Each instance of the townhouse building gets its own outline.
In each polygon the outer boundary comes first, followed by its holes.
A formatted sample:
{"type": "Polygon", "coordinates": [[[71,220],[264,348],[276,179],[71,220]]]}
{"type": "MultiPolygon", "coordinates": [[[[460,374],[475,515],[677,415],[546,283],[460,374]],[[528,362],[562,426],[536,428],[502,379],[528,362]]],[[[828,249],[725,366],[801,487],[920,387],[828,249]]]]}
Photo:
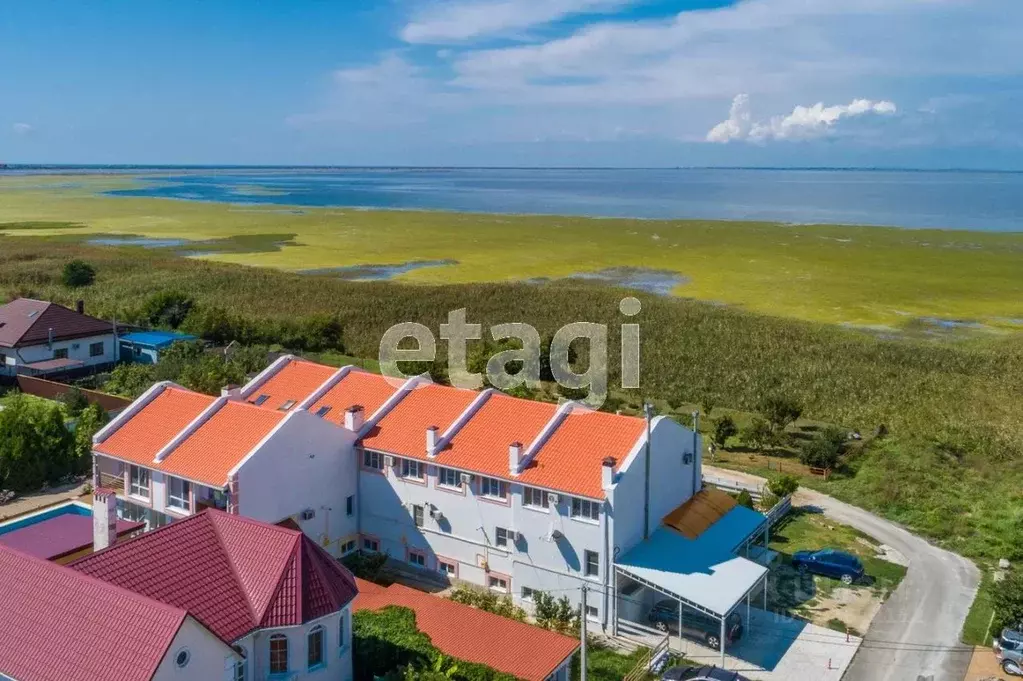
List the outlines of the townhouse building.
{"type": "Polygon", "coordinates": [[[666,417],[641,418],[592,411],[576,403],[548,404],[515,398],[493,390],[472,391],[437,385],[418,377],[401,383],[349,367],[334,369],[288,356],[280,359],[242,388],[226,390],[219,398],[202,396],[169,384],[158,384],[97,435],[94,448],[97,486],[113,486],[122,516],[143,519],[155,527],[209,506],[271,522],[288,517],[337,557],[355,550],[383,552],[412,568],[489,587],[528,607],[536,590],[579,601],[581,585],[593,587],[586,616],[607,629],[614,606],[614,559],[648,537],[662,518],[701,490],[699,435],[666,417]]]}

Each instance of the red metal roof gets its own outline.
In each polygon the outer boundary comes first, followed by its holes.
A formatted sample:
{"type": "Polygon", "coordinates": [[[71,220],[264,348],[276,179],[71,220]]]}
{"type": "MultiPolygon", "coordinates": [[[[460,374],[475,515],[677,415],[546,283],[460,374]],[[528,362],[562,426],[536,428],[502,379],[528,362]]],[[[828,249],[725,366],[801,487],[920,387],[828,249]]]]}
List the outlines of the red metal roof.
{"type": "MultiPolygon", "coordinates": [[[[56,516],[0,535],[0,544],[42,559],[53,560],[92,547],[94,535],[92,516],[64,513],[56,516]]],[[[116,524],[116,533],[118,537],[143,528],[145,523],[117,519],[116,524]]]]}
{"type": "Polygon", "coordinates": [[[151,679],[187,614],[184,609],[168,605],[53,563],[0,546],[0,634],[0,673],[20,681],[110,681],[146,681],[151,679]]]}
{"type": "Polygon", "coordinates": [[[61,340],[113,333],[113,324],[87,315],[79,314],[75,311],[54,303],[24,298],[20,298],[0,307],[0,347],[18,347],[42,344],[48,342],[51,331],[54,340],[61,340]]]}
{"type": "Polygon", "coordinates": [[[246,398],[248,402],[254,403],[260,400],[261,396],[266,395],[266,399],[260,402],[262,409],[277,410],[289,402],[294,402],[292,408],[310,395],[339,369],[297,359],[291,359],[261,385],[255,388],[246,398]]]}
{"type": "Polygon", "coordinates": [[[478,396],[477,392],[428,383],[418,385],[389,411],[363,439],[364,447],[389,452],[406,457],[426,459],[425,445],[426,429],[432,425],[438,428],[438,437],[446,431],[478,396]]]}
{"type": "Polygon", "coordinates": [[[256,628],[298,625],[339,610],[356,596],[355,580],[348,571],[303,533],[210,509],[81,559],[70,565],[73,569],[171,605],[182,608],[226,642],[232,642],[256,628]]]}
{"type": "Polygon", "coordinates": [[[417,628],[428,636],[442,653],[458,659],[482,664],[527,681],[543,681],[579,648],[579,643],[576,639],[397,584],[384,588],[356,579],[360,593],[355,603],[355,610],[377,610],[389,606],[407,607],[415,612],[417,628]]]}

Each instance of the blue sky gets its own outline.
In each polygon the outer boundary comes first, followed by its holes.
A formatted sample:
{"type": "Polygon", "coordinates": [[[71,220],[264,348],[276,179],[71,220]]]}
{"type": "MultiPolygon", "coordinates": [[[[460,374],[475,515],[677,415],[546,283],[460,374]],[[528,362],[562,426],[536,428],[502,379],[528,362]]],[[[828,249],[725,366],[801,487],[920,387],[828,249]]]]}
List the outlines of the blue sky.
{"type": "Polygon", "coordinates": [[[5,0],[0,9],[0,162],[77,163],[684,166],[689,165],[863,166],[1023,168],[1023,1],[1003,0],[297,0],[258,3],[240,0],[104,0],[5,0]]]}

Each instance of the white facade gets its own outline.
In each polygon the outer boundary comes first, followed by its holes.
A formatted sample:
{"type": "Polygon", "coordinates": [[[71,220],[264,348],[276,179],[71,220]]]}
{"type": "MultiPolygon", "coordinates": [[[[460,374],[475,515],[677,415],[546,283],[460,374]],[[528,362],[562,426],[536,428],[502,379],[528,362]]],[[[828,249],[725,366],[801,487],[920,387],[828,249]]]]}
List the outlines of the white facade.
{"type": "MultiPolygon", "coordinates": [[[[266,679],[285,678],[289,681],[349,681],[353,678],[351,634],[351,605],[341,611],[300,626],[262,629],[252,633],[237,641],[235,645],[245,654],[246,679],[261,681],[266,679]],[[286,642],[286,671],[271,671],[271,643],[275,640],[286,642]],[[310,667],[308,663],[310,646],[322,645],[322,663],[310,667]],[[310,635],[318,631],[321,636],[317,644],[310,635]]],[[[279,643],[274,646],[277,654],[276,662],[281,662],[279,643]]]]}
{"type": "Polygon", "coordinates": [[[157,669],[153,677],[153,681],[191,681],[195,679],[222,679],[226,681],[235,681],[234,667],[240,659],[234,651],[207,629],[201,625],[192,616],[186,616],[157,669]]]}
{"type": "MultiPolygon", "coordinates": [[[[67,340],[57,340],[51,344],[45,343],[14,348],[0,347],[0,356],[4,357],[0,365],[0,374],[11,376],[17,374],[19,368],[32,363],[54,359],[63,356],[82,363],[85,367],[114,363],[117,359],[117,345],[116,336],[112,333],[67,340]]],[[[46,372],[22,369],[36,375],[45,375],[46,372]]]]}

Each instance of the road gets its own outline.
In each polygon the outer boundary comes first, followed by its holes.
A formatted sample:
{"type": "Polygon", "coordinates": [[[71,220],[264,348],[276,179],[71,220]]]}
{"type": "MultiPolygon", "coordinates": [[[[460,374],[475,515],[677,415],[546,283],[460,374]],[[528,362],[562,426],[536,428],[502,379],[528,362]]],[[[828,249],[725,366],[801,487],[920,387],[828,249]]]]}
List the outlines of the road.
{"type": "MultiPolygon", "coordinates": [[[[921,678],[927,681],[962,681],[970,662],[972,647],[961,645],[959,638],[963,623],[975,596],[980,578],[979,571],[971,561],[935,546],[895,524],[864,510],[811,490],[800,489],[794,499],[794,504],[819,507],[827,516],[861,531],[901,553],[910,562],[907,575],[873,620],[862,645],[842,681],[916,681],[921,678]]],[[[704,473],[760,486],[764,480],[755,476],[704,465],[704,473]]]]}

